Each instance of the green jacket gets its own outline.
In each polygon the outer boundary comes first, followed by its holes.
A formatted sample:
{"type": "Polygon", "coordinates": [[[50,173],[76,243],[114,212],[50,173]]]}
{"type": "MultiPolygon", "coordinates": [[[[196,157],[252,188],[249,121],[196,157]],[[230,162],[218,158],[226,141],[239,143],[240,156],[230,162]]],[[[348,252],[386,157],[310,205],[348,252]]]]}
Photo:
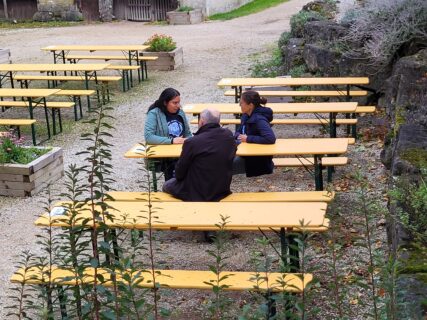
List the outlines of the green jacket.
{"type": "MultiPolygon", "coordinates": [[[[165,144],[171,144],[171,140],[169,137],[169,133],[167,123],[166,116],[159,108],[155,108],[147,113],[147,118],[146,118],[144,134],[146,143],[154,145],[165,144]]],[[[187,119],[184,112],[180,109],[178,113],[182,118],[184,122],[184,138],[192,136],[187,119]]]]}

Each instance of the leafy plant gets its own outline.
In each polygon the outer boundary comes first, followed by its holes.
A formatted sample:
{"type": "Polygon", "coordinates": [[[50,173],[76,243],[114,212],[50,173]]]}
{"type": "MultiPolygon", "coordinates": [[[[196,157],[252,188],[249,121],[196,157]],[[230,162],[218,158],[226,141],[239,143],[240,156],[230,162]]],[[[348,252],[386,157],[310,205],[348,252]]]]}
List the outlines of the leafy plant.
{"type": "Polygon", "coordinates": [[[190,6],[181,6],[175,11],[182,12],[189,12],[194,10],[194,8],[190,6]]]}
{"type": "Polygon", "coordinates": [[[36,159],[42,155],[50,151],[52,148],[42,148],[28,147],[24,147],[20,145],[21,141],[16,139],[12,135],[8,135],[0,140],[0,164],[8,163],[27,164],[36,159]]]}
{"type": "Polygon", "coordinates": [[[281,34],[279,39],[278,44],[279,49],[288,44],[289,40],[291,37],[292,36],[290,32],[286,31],[281,34]]]}
{"type": "Polygon", "coordinates": [[[252,77],[275,77],[281,74],[282,59],[281,54],[279,48],[275,48],[271,54],[271,56],[264,60],[256,60],[255,64],[252,67],[252,77]]]}
{"type": "Polygon", "coordinates": [[[169,36],[162,34],[155,34],[147,40],[147,41],[143,44],[151,46],[150,47],[147,51],[154,52],[168,52],[172,51],[177,48],[176,47],[176,43],[171,36],[169,36]]]}
{"type": "Polygon", "coordinates": [[[293,37],[303,37],[304,24],[305,25],[308,21],[319,20],[317,21],[326,20],[324,16],[319,13],[315,11],[308,11],[302,10],[296,14],[291,17],[290,21],[291,29],[291,33],[293,37]]]}

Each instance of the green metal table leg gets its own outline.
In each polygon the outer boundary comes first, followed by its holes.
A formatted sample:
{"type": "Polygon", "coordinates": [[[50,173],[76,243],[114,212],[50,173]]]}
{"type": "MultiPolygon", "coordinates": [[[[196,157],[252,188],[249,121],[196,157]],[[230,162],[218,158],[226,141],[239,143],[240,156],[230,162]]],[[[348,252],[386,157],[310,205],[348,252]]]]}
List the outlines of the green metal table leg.
{"type": "Polygon", "coordinates": [[[315,175],[315,190],[318,191],[322,191],[323,189],[323,181],[322,166],[321,157],[318,155],[314,155],[314,159],[315,175]]]}
{"type": "MultiPolygon", "coordinates": [[[[32,135],[33,145],[36,145],[36,140],[35,125],[33,124],[31,124],[31,131],[32,135]]],[[[30,96],[28,99],[29,107],[30,119],[33,119],[33,112],[32,99],[30,96]]]]}
{"type": "MultiPolygon", "coordinates": [[[[85,86],[86,90],[89,90],[89,84],[88,73],[89,72],[85,71],[85,86]]],[[[87,98],[87,102],[88,110],[91,111],[90,95],[88,95],[87,98]]],[[[99,100],[99,93],[97,87],[96,90],[97,88],[98,102],[99,100]]]]}

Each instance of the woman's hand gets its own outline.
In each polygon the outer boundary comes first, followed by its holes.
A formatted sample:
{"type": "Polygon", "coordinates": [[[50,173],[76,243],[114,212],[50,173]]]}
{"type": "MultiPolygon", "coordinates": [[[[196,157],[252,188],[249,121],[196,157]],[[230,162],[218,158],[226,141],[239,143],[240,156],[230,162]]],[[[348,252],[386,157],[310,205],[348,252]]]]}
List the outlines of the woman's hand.
{"type": "Polygon", "coordinates": [[[187,138],[179,137],[175,137],[174,139],[173,137],[172,143],[175,144],[183,144],[186,139],[187,138]]]}
{"type": "Polygon", "coordinates": [[[242,142],[246,142],[247,140],[247,135],[241,134],[238,136],[238,140],[240,140],[242,142]]]}

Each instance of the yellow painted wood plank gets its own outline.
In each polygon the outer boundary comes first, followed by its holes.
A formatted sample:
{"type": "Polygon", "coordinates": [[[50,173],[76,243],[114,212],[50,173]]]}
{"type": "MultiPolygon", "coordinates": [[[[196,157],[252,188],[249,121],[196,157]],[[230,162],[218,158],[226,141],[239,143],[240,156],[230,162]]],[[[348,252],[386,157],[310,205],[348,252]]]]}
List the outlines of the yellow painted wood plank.
{"type": "MultiPolygon", "coordinates": [[[[289,90],[277,91],[259,90],[256,88],[252,89],[258,92],[261,96],[266,97],[334,97],[347,96],[347,91],[341,90],[334,90],[318,91],[314,90],[300,91],[289,90]]],[[[352,90],[348,92],[350,96],[365,96],[369,93],[364,90],[352,90]]],[[[228,90],[224,92],[224,96],[235,96],[235,90],[228,90]]]]}
{"type": "Polygon", "coordinates": [[[95,93],[97,91],[93,90],[63,90],[63,89],[53,95],[62,96],[89,96],[95,93]]]}
{"type": "Polygon", "coordinates": [[[33,124],[37,121],[33,119],[0,119],[0,125],[5,125],[20,126],[24,126],[33,124]]]}
{"type": "MultiPolygon", "coordinates": [[[[237,227],[242,227],[253,230],[260,228],[301,227],[301,221],[305,221],[308,227],[323,227],[327,206],[327,202],[156,202],[153,208],[155,218],[152,222],[152,228],[159,229],[194,228],[208,230],[217,230],[216,224],[221,222],[221,215],[229,217],[226,229],[232,230],[237,227]]],[[[115,202],[110,204],[115,210],[109,210],[109,218],[104,219],[105,224],[112,228],[148,229],[148,202],[115,202]]],[[[37,226],[69,226],[66,215],[51,215],[45,213],[35,221],[37,226]]],[[[79,219],[74,224],[82,224],[82,219],[89,218],[88,227],[93,223],[89,205],[85,205],[77,211],[79,219]]],[[[66,202],[54,205],[58,207],[65,206],[66,202]]],[[[55,209],[52,214],[60,209],[55,209]]]]}
{"type": "MultiPolygon", "coordinates": [[[[65,58],[68,60],[102,60],[107,61],[112,60],[125,61],[129,61],[129,58],[122,55],[123,56],[117,56],[112,55],[108,56],[104,55],[105,56],[95,55],[69,55],[65,58]]],[[[135,57],[130,60],[134,61],[154,61],[158,59],[158,57],[154,56],[139,56],[138,59],[135,57]]]]}
{"type": "MultiPolygon", "coordinates": [[[[48,108],[70,108],[74,106],[76,104],[73,102],[63,102],[53,101],[49,101],[45,103],[48,108]]],[[[29,103],[26,101],[0,101],[0,106],[11,107],[28,107],[29,103]]]]}
{"type": "MultiPolygon", "coordinates": [[[[298,191],[294,192],[253,192],[233,193],[220,201],[221,202],[297,202],[330,202],[334,197],[334,193],[326,191],[298,191]]],[[[113,191],[108,193],[111,196],[117,201],[148,201],[148,192],[146,192],[113,191]]],[[[180,200],[164,192],[151,192],[151,202],[175,202],[180,200]]]]}
{"type": "MultiPolygon", "coordinates": [[[[18,75],[13,78],[16,80],[50,80],[71,81],[85,81],[85,77],[83,76],[65,76],[59,75],[55,76],[51,75],[47,76],[43,75],[18,75]]],[[[97,76],[97,80],[100,81],[118,81],[122,79],[122,77],[118,76],[97,76]]],[[[95,77],[91,77],[87,80],[91,81],[95,81],[95,77]]]]}
{"type": "MultiPolygon", "coordinates": [[[[272,125],[316,125],[329,124],[329,119],[273,119],[271,122],[272,125]]],[[[337,119],[336,122],[337,125],[350,125],[357,124],[357,119],[337,119]]],[[[220,124],[225,125],[233,125],[240,124],[240,119],[220,119],[220,124]]],[[[192,124],[198,124],[198,119],[194,119],[189,122],[192,124]]]]}
{"type": "MultiPolygon", "coordinates": [[[[328,113],[332,112],[339,113],[352,113],[356,111],[357,107],[357,102],[316,102],[312,103],[283,103],[267,104],[266,106],[272,109],[273,113],[288,113],[292,114],[297,113],[328,113]]],[[[224,114],[242,114],[241,107],[237,104],[231,103],[230,104],[222,103],[214,104],[216,103],[205,104],[187,104],[183,106],[183,112],[190,114],[200,114],[204,109],[211,108],[215,109],[224,114]]]]}
{"type": "MultiPolygon", "coordinates": [[[[239,143],[237,151],[237,155],[242,156],[265,156],[263,155],[280,156],[307,155],[342,154],[346,152],[349,142],[349,138],[310,138],[306,139],[277,139],[275,144],[261,144],[239,143]]],[[[137,144],[123,155],[127,158],[177,158],[181,155],[182,145],[178,144],[166,145],[149,145],[147,151],[142,145],[137,144]]]]}
{"type": "MultiPolygon", "coordinates": [[[[274,158],[273,160],[274,166],[279,167],[295,167],[310,166],[314,166],[314,158],[274,158]]],[[[348,162],[348,158],[346,157],[325,157],[323,158],[322,159],[322,165],[325,166],[342,166],[347,164],[348,162]]]]}
{"type": "Polygon", "coordinates": [[[60,89],[20,89],[4,88],[0,88],[0,97],[47,97],[55,93],[60,91],[60,89]]]}
{"type": "Polygon", "coordinates": [[[138,66],[122,65],[112,65],[108,67],[105,69],[110,70],[137,70],[141,68],[138,66]]]}
{"type": "Polygon", "coordinates": [[[126,45],[53,45],[41,48],[41,50],[48,51],[63,51],[61,50],[68,51],[145,51],[150,47],[147,45],[130,45],[124,44],[126,45]]]}
{"type": "Polygon", "coordinates": [[[309,78],[224,78],[219,81],[217,85],[220,87],[231,86],[292,86],[315,85],[364,85],[369,84],[369,79],[366,77],[313,77],[309,78]]]}
{"type": "Polygon", "coordinates": [[[38,71],[42,72],[65,71],[99,71],[104,69],[110,64],[104,63],[100,63],[96,64],[95,63],[91,64],[0,64],[0,71],[5,72],[33,72],[38,71]]]}
{"type": "MultiPolygon", "coordinates": [[[[220,284],[229,286],[224,290],[233,291],[241,291],[245,290],[256,291],[263,291],[270,290],[276,292],[286,291],[289,292],[302,292],[306,286],[313,278],[311,274],[275,273],[259,273],[260,278],[264,277],[264,281],[256,285],[254,278],[257,272],[228,271],[220,272],[220,277],[228,276],[220,284]]],[[[174,289],[191,289],[212,290],[212,287],[204,282],[216,281],[216,275],[210,271],[186,270],[155,270],[155,283],[162,287],[174,289]]],[[[12,277],[10,281],[20,283],[24,281],[29,284],[40,284],[45,283],[50,280],[47,276],[47,269],[32,267],[27,270],[19,269],[12,277]]],[[[114,273],[118,282],[124,282],[125,275],[129,275],[132,280],[140,287],[153,288],[153,275],[150,270],[137,270],[133,272],[130,270],[115,270],[114,273]]],[[[52,267],[50,277],[53,283],[65,285],[75,285],[77,280],[76,275],[70,270],[56,267],[52,267]]],[[[88,266],[84,271],[84,277],[78,279],[80,283],[92,284],[94,281],[95,270],[88,266]]],[[[111,278],[112,272],[106,269],[98,268],[97,273],[103,276],[104,280],[103,285],[108,287],[113,285],[111,278]]]]}

